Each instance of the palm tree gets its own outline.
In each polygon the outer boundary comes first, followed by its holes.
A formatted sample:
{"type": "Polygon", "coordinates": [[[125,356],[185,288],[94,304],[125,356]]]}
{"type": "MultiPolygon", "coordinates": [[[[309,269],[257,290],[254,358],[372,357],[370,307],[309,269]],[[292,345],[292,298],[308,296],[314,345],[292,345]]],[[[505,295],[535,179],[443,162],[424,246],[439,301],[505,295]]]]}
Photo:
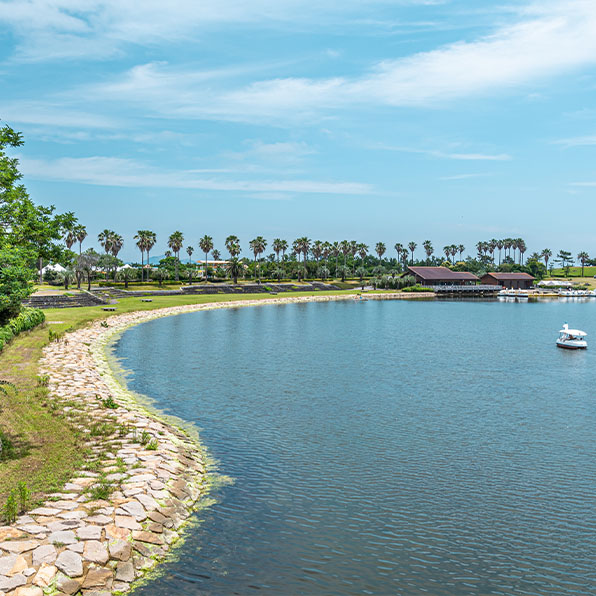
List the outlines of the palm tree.
{"type": "Polygon", "coordinates": [[[518,239],[518,243],[517,243],[520,256],[520,264],[523,265],[524,257],[525,252],[527,251],[527,247],[525,241],[522,239],[518,239]]]}
{"type": "Polygon", "coordinates": [[[184,239],[183,235],[180,231],[176,231],[170,235],[168,239],[168,246],[173,252],[176,256],[175,275],[176,281],[179,281],[179,253],[183,246],[184,239]]]}
{"type": "MultiPolygon", "coordinates": [[[[117,259],[119,253],[123,246],[123,238],[120,234],[113,233],[111,241],[110,250],[111,255],[116,259],[117,259]]],[[[116,281],[117,261],[114,265],[114,270],[113,275],[114,281],[116,281]]]]}
{"type": "Polygon", "coordinates": [[[411,262],[412,266],[414,263],[414,252],[417,247],[417,244],[413,241],[408,244],[408,247],[412,255],[411,262]]]}
{"type": "Polygon", "coordinates": [[[215,261],[219,261],[221,257],[221,254],[219,250],[218,249],[214,249],[211,251],[214,262],[215,261]]]}
{"type": "Polygon", "coordinates": [[[452,261],[454,265],[455,263],[455,257],[459,251],[459,249],[458,245],[453,244],[450,248],[450,253],[452,257],[452,261]]]}
{"type": "Polygon", "coordinates": [[[258,280],[260,284],[260,272],[257,261],[257,257],[263,253],[267,245],[267,241],[261,236],[258,237],[250,241],[249,245],[254,255],[255,269],[255,278],[259,274],[258,280]]]}
{"type": "Polygon", "coordinates": [[[146,249],[147,239],[147,230],[138,230],[134,237],[137,246],[141,252],[141,281],[145,280],[144,279],[144,254],[146,249]]]}
{"type": "Polygon", "coordinates": [[[494,252],[497,247],[497,240],[495,239],[491,239],[488,244],[488,248],[491,255],[491,258],[494,265],[494,252]]]}
{"type": "Polygon", "coordinates": [[[194,249],[192,246],[188,246],[186,249],[187,255],[188,253],[189,261],[189,265],[191,262],[191,258],[194,251],[194,249]]]}
{"type": "Polygon", "coordinates": [[[228,274],[232,279],[234,284],[238,284],[238,277],[241,273],[243,268],[242,262],[238,258],[237,256],[232,256],[227,265],[226,268],[228,274]]]}
{"type": "Polygon", "coordinates": [[[512,247],[512,240],[509,238],[507,238],[503,240],[503,245],[505,249],[505,257],[509,256],[511,247],[512,247]]]}
{"type": "Polygon", "coordinates": [[[64,238],[65,243],[69,251],[71,248],[77,240],[76,233],[76,226],[68,229],[66,231],[64,238]]]}
{"type": "Polygon", "coordinates": [[[341,251],[340,243],[336,240],[331,246],[331,255],[335,257],[335,277],[337,277],[339,264],[338,266],[338,263],[339,255],[341,251]]]}
{"type": "Polygon", "coordinates": [[[431,257],[434,251],[434,249],[430,240],[425,240],[423,243],[423,247],[426,253],[427,257],[427,264],[430,260],[430,256],[431,257]]]}
{"type": "Polygon", "coordinates": [[[358,253],[358,242],[355,241],[357,240],[350,240],[350,255],[352,255],[352,275],[355,275],[356,269],[356,256],[358,253]]]}
{"type": "MultiPolygon", "coordinates": [[[[343,255],[343,265],[344,269],[346,268],[347,264],[347,263],[346,259],[348,254],[350,254],[351,250],[350,244],[348,240],[344,240],[340,242],[340,249],[343,255]]],[[[342,275],[343,279],[344,282],[345,280],[345,270],[342,275]]]]}
{"type": "Polygon", "coordinates": [[[323,253],[323,242],[319,240],[318,240],[313,243],[312,250],[312,254],[314,257],[316,261],[318,271],[319,261],[323,253]]]}
{"type": "Polygon", "coordinates": [[[375,246],[375,251],[377,254],[379,258],[380,264],[381,267],[382,265],[382,258],[386,251],[386,247],[384,243],[382,242],[378,242],[375,246]]]}
{"type": "Polygon", "coordinates": [[[549,260],[552,255],[552,251],[550,249],[546,248],[541,252],[541,256],[544,260],[545,262],[545,266],[548,270],[548,264],[549,260]]]}
{"type": "Polygon", "coordinates": [[[226,238],[225,243],[226,248],[232,258],[237,257],[241,252],[240,241],[238,237],[234,235],[231,235],[226,238]]]}
{"type": "Polygon", "coordinates": [[[465,251],[465,247],[463,244],[459,244],[457,247],[457,251],[459,252],[460,257],[460,261],[464,260],[463,259],[463,252],[465,251]]]}
{"type": "Polygon", "coordinates": [[[212,237],[206,235],[199,240],[199,246],[205,255],[205,278],[207,281],[208,275],[208,256],[209,252],[213,249],[213,241],[212,237]]]}
{"type": "Polygon", "coordinates": [[[479,258],[482,258],[484,254],[485,247],[485,243],[481,241],[478,241],[476,245],[477,253],[479,258]]]}
{"type": "Polygon", "coordinates": [[[586,261],[589,260],[589,256],[587,252],[583,251],[577,255],[578,260],[581,262],[582,271],[581,276],[584,277],[584,269],[586,261]]]}
{"type": "Polygon", "coordinates": [[[443,247],[443,251],[447,259],[450,261],[452,245],[447,245],[443,247]]]}
{"type": "Polygon", "coordinates": [[[503,240],[497,240],[496,243],[496,247],[498,248],[499,252],[499,265],[501,265],[501,251],[504,245],[503,240]]]}
{"type": "MultiPolygon", "coordinates": [[[[275,252],[277,259],[278,264],[279,262],[279,256],[283,249],[283,244],[285,241],[281,239],[277,238],[275,238],[272,243],[272,247],[274,252],[275,252]]],[[[286,243],[286,249],[287,247],[287,241],[286,243]]]]}
{"type": "Polygon", "coordinates": [[[364,268],[365,266],[365,258],[367,257],[368,251],[369,249],[367,245],[361,242],[358,246],[358,253],[361,259],[361,267],[364,268]]]}
{"type": "Polygon", "coordinates": [[[87,236],[87,232],[85,226],[81,225],[77,225],[75,229],[75,232],[76,238],[79,243],[79,249],[80,249],[79,253],[81,256],[82,252],[82,243],[85,239],[87,236]]]}
{"type": "Polygon", "coordinates": [[[112,230],[104,229],[98,236],[98,241],[103,248],[107,255],[110,251],[111,247],[112,239],[115,233],[112,230]]]}
{"type": "Polygon", "coordinates": [[[401,243],[396,243],[394,246],[395,249],[397,253],[397,258],[398,262],[401,260],[402,254],[404,247],[401,243]]]}
{"type": "Polygon", "coordinates": [[[147,263],[149,267],[147,271],[147,281],[149,281],[149,277],[151,269],[150,264],[150,259],[149,255],[150,251],[156,243],[156,234],[151,231],[147,231],[147,235],[146,248],[145,248],[147,255],[147,263]]]}

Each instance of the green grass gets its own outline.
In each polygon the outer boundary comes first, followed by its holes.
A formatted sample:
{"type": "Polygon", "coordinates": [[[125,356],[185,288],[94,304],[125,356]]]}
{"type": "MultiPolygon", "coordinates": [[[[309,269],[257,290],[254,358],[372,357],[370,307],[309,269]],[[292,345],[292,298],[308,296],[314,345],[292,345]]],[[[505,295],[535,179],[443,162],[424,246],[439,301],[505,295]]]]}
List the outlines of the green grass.
{"type": "MultiPolygon", "coordinates": [[[[569,268],[569,277],[581,277],[582,271],[581,266],[575,266],[569,268]]],[[[585,266],[584,269],[584,277],[588,277],[593,278],[594,275],[596,275],[596,266],[585,266]]],[[[565,272],[563,268],[556,268],[558,269],[553,269],[552,276],[555,277],[563,277],[565,272]]]]}

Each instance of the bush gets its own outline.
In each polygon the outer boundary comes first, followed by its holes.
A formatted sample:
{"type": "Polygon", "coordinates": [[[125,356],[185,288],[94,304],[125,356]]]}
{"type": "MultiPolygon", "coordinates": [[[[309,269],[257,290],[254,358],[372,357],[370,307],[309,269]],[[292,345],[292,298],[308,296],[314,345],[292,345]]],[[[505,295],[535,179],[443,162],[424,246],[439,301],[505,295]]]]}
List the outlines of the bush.
{"type": "Polygon", "coordinates": [[[435,291],[431,288],[422,286],[418,284],[415,285],[403,288],[402,292],[433,292],[435,291]]]}
{"type": "Polygon", "coordinates": [[[40,309],[27,308],[23,308],[17,316],[9,320],[8,323],[0,328],[0,352],[4,347],[4,346],[20,333],[34,328],[45,321],[45,314],[40,309]]]}

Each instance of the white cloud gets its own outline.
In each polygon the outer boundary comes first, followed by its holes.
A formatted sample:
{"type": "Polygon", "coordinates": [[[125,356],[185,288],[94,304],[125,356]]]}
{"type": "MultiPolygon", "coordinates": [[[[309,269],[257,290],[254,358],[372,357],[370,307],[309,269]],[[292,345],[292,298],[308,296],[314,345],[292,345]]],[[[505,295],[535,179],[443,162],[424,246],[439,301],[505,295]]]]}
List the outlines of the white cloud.
{"type": "Polygon", "coordinates": [[[571,72],[584,66],[596,64],[596,3],[592,0],[569,0],[534,4],[517,14],[517,22],[497,28],[492,34],[474,41],[454,43],[401,58],[382,61],[360,75],[351,77],[306,78],[290,77],[255,80],[240,86],[234,79],[228,80],[225,72],[216,73],[172,68],[165,64],[145,64],[133,68],[114,82],[95,85],[82,91],[84,97],[126,102],[169,117],[206,118],[253,122],[282,123],[323,117],[343,109],[362,106],[433,107],[464,98],[522,89],[527,93],[529,87],[549,78],[571,72]]]}
{"type": "Polygon", "coordinates": [[[35,179],[72,182],[94,185],[107,186],[150,188],[172,188],[217,191],[229,191],[259,193],[299,193],[356,195],[370,194],[374,191],[369,185],[353,182],[305,180],[243,180],[221,177],[199,177],[194,170],[161,170],[136,160],[98,156],[82,158],[61,158],[53,160],[33,159],[20,156],[21,171],[24,175],[35,179]]]}
{"type": "Polygon", "coordinates": [[[474,153],[451,152],[438,150],[386,145],[377,145],[370,148],[376,149],[426,155],[436,158],[469,161],[508,161],[512,159],[510,155],[504,153],[496,154],[474,153]]]}
{"type": "Polygon", "coordinates": [[[320,0],[315,3],[304,0],[195,0],[145,0],[141,3],[135,0],[0,0],[0,22],[11,26],[20,37],[18,52],[21,59],[40,61],[64,58],[80,59],[83,55],[95,59],[113,55],[124,46],[133,44],[154,46],[175,41],[195,40],[205,30],[234,24],[292,28],[308,23],[314,26],[349,21],[362,11],[385,5],[432,5],[444,1],[414,0],[344,0],[340,3],[330,0],[320,0]]]}
{"type": "Polygon", "coordinates": [[[596,135],[588,135],[586,136],[580,136],[571,138],[563,139],[556,141],[555,140],[555,144],[561,145],[566,148],[582,146],[591,146],[596,145],[596,135]]]}

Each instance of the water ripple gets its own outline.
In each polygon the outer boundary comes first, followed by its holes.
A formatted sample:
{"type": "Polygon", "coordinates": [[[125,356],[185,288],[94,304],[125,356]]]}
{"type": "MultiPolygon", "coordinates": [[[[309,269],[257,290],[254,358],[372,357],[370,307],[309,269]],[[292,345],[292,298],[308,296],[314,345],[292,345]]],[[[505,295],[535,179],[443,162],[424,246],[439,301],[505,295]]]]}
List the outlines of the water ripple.
{"type": "Polygon", "coordinates": [[[131,388],[154,397],[161,409],[195,423],[223,473],[236,481],[216,490],[217,503],[198,514],[202,523],[193,529],[177,560],[164,565],[165,575],[137,592],[145,595],[314,594],[552,595],[593,593],[596,582],[596,411],[593,386],[594,350],[571,354],[554,348],[553,338],[565,319],[596,334],[596,310],[590,303],[544,304],[368,302],[364,304],[336,303],[212,311],[156,320],[126,331],[116,349],[124,367],[132,370],[131,388]]]}

